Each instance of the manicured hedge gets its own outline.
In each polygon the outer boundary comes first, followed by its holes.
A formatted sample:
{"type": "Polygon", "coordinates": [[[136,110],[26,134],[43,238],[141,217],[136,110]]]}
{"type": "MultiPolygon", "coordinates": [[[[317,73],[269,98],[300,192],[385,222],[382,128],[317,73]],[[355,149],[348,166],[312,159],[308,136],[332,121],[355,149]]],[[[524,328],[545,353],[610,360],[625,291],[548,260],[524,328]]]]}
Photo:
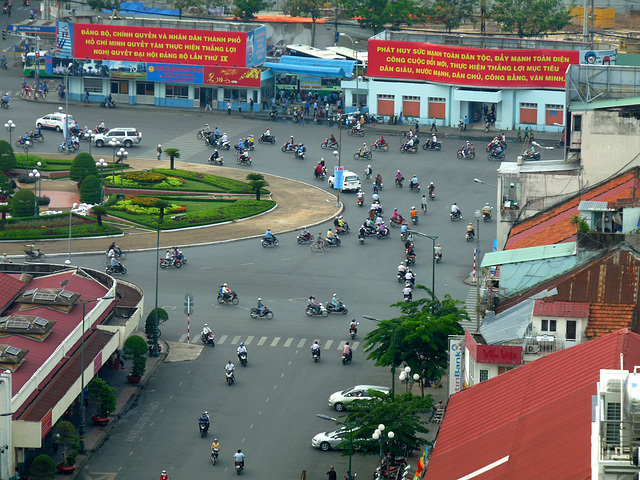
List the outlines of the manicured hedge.
{"type": "MultiPolygon", "coordinates": [[[[254,192],[248,183],[243,182],[227,178],[203,173],[183,170],[157,169],[153,169],[153,171],[163,173],[168,175],[172,175],[199,182],[218,188],[221,192],[250,194],[254,192]]],[[[269,194],[268,190],[263,189],[264,193],[269,194]]]]}
{"type": "MultiPolygon", "coordinates": [[[[17,219],[15,218],[7,219],[6,223],[5,230],[0,231],[0,239],[5,240],[11,239],[20,240],[27,240],[47,238],[68,238],[68,230],[69,214],[58,214],[60,215],[43,216],[38,219],[17,219]]],[[[94,219],[73,214],[72,219],[72,237],[84,237],[121,234],[122,230],[110,225],[104,225],[100,228],[94,219]]]]}

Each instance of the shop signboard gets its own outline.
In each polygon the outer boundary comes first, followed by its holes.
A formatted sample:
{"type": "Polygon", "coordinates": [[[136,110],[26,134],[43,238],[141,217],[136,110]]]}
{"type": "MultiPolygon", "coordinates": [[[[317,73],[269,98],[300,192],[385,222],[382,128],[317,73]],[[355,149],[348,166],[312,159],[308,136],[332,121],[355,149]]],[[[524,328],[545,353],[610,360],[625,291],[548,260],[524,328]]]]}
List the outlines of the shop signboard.
{"type": "Polygon", "coordinates": [[[146,80],[170,83],[203,84],[204,72],[204,67],[191,65],[173,65],[167,64],[149,63],[147,66],[146,80]]]}
{"type": "Polygon", "coordinates": [[[616,60],[617,52],[614,48],[609,50],[580,50],[580,64],[607,65],[614,65],[618,62],[616,60]]]}
{"type": "Polygon", "coordinates": [[[250,32],[247,32],[246,43],[246,67],[253,67],[264,63],[266,59],[267,33],[266,26],[262,26],[250,32]]]}
{"type": "Polygon", "coordinates": [[[261,84],[261,70],[257,68],[215,67],[205,66],[204,71],[204,84],[213,84],[223,86],[255,87],[259,88],[261,84]]]}
{"type": "Polygon", "coordinates": [[[448,350],[449,362],[449,376],[448,391],[449,395],[462,391],[464,382],[464,335],[451,335],[448,339],[449,346],[448,350]]]}

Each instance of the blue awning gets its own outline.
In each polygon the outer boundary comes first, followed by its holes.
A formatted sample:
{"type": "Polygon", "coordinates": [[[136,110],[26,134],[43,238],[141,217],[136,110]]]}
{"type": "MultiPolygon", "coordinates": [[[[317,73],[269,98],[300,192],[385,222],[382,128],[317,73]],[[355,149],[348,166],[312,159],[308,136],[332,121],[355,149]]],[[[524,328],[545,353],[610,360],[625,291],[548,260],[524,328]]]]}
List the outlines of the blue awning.
{"type": "Polygon", "coordinates": [[[270,68],[273,72],[312,76],[325,77],[348,78],[352,77],[355,65],[355,61],[341,60],[329,60],[303,57],[289,56],[284,56],[280,58],[280,62],[268,62],[264,63],[264,67],[270,68]]]}

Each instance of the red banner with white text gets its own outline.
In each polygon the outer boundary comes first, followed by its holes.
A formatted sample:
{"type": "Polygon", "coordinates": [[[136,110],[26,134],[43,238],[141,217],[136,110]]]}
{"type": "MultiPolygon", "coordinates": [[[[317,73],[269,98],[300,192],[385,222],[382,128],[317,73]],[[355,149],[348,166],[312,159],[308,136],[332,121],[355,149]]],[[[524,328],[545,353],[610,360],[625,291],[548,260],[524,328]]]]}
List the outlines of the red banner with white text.
{"type": "Polygon", "coordinates": [[[204,84],[227,85],[231,86],[254,87],[260,88],[261,84],[261,70],[258,68],[252,68],[218,67],[204,66],[204,84]]]}
{"type": "Polygon", "coordinates": [[[417,42],[369,40],[368,45],[369,52],[367,74],[372,77],[377,77],[416,80],[467,86],[528,88],[535,87],[565,89],[565,74],[569,64],[579,64],[579,52],[570,50],[536,49],[487,49],[447,46],[417,42]]]}
{"type": "Polygon", "coordinates": [[[185,29],[173,29],[150,27],[80,24],[73,24],[73,57],[80,58],[175,64],[233,66],[246,67],[246,33],[185,29]]]}

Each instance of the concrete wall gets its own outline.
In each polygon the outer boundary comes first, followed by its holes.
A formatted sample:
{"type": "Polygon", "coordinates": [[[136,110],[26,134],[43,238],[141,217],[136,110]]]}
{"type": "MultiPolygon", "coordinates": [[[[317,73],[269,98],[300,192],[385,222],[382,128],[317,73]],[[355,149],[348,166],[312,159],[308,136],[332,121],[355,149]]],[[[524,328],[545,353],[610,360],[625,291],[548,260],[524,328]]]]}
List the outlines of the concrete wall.
{"type": "Polygon", "coordinates": [[[640,121],[634,118],[623,118],[617,112],[599,111],[588,111],[583,113],[581,155],[583,170],[584,187],[588,187],[640,164],[640,121]]]}

